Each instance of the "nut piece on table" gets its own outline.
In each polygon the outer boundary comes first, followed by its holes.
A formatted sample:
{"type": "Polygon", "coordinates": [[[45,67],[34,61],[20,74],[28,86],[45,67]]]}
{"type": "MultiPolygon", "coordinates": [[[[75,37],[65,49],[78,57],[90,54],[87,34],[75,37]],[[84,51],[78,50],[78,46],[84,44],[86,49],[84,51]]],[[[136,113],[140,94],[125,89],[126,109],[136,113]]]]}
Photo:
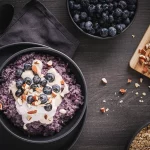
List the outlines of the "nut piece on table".
{"type": "Polygon", "coordinates": [[[100,111],[103,113],[107,112],[105,111],[107,110],[103,107],[99,109],[101,110],[100,111]]]}
{"type": "Polygon", "coordinates": [[[148,68],[145,66],[144,66],[142,71],[144,74],[148,72],[148,68]]]}
{"type": "Polygon", "coordinates": [[[101,82],[102,80],[102,83],[107,84],[107,82],[106,78],[102,78],[101,82]]]}
{"type": "Polygon", "coordinates": [[[141,86],[137,83],[135,83],[135,87],[137,88],[141,86]]]}
{"type": "Polygon", "coordinates": [[[127,83],[131,83],[132,81],[133,80],[129,79],[128,78],[127,83]]]}
{"type": "Polygon", "coordinates": [[[126,92],[126,90],[125,89],[121,89],[118,91],[122,94],[125,94],[126,92]]]}

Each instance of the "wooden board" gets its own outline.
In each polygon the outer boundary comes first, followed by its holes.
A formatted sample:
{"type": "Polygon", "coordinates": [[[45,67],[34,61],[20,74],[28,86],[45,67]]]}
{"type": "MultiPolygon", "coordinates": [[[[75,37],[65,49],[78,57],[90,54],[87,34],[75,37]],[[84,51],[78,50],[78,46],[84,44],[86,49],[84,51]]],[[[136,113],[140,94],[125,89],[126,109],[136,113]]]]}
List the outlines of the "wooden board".
{"type": "MultiPolygon", "coordinates": [[[[150,78],[150,72],[143,74],[143,67],[139,62],[139,54],[140,56],[139,50],[141,49],[145,49],[145,45],[150,42],[150,26],[149,26],[146,32],[145,33],[145,34],[142,39],[135,52],[130,61],[130,67],[136,71],[137,71],[142,74],[150,78]]],[[[149,52],[150,54],[150,50],[149,48],[146,52],[146,56],[149,52]]]]}

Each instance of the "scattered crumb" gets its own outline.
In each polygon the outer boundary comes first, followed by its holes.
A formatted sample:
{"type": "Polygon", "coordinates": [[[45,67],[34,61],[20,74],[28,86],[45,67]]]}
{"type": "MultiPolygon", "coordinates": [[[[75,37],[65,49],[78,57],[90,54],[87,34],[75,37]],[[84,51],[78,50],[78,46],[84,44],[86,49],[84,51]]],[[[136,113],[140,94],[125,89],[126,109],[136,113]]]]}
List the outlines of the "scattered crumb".
{"type": "Polygon", "coordinates": [[[146,96],[146,93],[144,92],[141,94],[144,96],[146,96]]]}
{"type": "Polygon", "coordinates": [[[103,100],[104,103],[106,103],[106,100],[103,100]]]}
{"type": "Polygon", "coordinates": [[[108,114],[107,115],[108,117],[108,114]]]}
{"type": "Polygon", "coordinates": [[[103,78],[101,79],[102,83],[107,84],[107,82],[106,78],[103,78]]]}
{"type": "Polygon", "coordinates": [[[122,94],[125,94],[127,90],[123,89],[121,89],[118,91],[122,94]]]}
{"type": "Polygon", "coordinates": [[[109,108],[107,108],[106,111],[107,113],[109,110],[109,108]]]}
{"type": "Polygon", "coordinates": [[[115,96],[117,94],[115,91],[115,96]]]}
{"type": "Polygon", "coordinates": [[[137,88],[141,86],[137,83],[135,83],[135,87],[137,88]]]}
{"type": "Polygon", "coordinates": [[[107,112],[105,111],[107,110],[103,107],[99,109],[101,110],[100,111],[103,113],[107,112]]]}
{"type": "Polygon", "coordinates": [[[128,78],[127,83],[131,83],[132,81],[133,80],[129,79],[128,78]]]}
{"type": "Polygon", "coordinates": [[[150,88],[150,86],[147,87],[150,88]]]}
{"type": "Polygon", "coordinates": [[[141,103],[145,102],[143,100],[139,100],[140,104],[141,103]]]}
{"type": "Polygon", "coordinates": [[[118,97],[119,99],[119,96],[118,97]]]}
{"type": "Polygon", "coordinates": [[[140,83],[144,82],[143,81],[143,78],[140,78],[140,83]]]}
{"type": "Polygon", "coordinates": [[[120,100],[119,103],[123,103],[123,100],[120,100]]]}
{"type": "Polygon", "coordinates": [[[143,98],[142,96],[141,99],[143,98]]]}
{"type": "Polygon", "coordinates": [[[132,35],[132,38],[135,38],[135,35],[132,35]]]}
{"type": "Polygon", "coordinates": [[[134,92],[133,90],[132,93],[134,92]]]}

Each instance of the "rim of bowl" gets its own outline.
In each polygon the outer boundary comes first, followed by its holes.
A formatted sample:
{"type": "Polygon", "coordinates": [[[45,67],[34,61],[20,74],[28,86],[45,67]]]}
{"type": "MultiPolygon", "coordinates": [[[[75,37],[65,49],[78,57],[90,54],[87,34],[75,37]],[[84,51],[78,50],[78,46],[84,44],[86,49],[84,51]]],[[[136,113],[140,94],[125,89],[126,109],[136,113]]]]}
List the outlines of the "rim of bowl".
{"type": "Polygon", "coordinates": [[[5,125],[1,119],[0,117],[0,122],[4,127],[7,131],[16,137],[24,141],[32,143],[40,143],[38,144],[47,143],[51,143],[59,140],[60,139],[61,139],[66,136],[74,130],[77,126],[83,117],[84,114],[87,106],[87,87],[85,79],[82,72],[81,71],[77,64],[70,58],[65,54],[61,52],[49,47],[50,48],[46,47],[34,47],[32,48],[28,48],[20,51],[16,53],[11,56],[4,62],[0,68],[0,71],[2,71],[2,70],[7,63],[13,59],[13,58],[18,56],[19,55],[26,53],[35,52],[39,52],[37,51],[41,52],[41,50],[44,51],[48,51],[53,52],[59,55],[61,56],[59,57],[63,56],[62,58],[63,60],[63,57],[67,59],[67,61],[69,61],[75,66],[83,81],[83,88],[85,89],[84,102],[83,110],[75,124],[66,132],[60,136],[53,139],[47,140],[42,141],[32,140],[25,138],[21,137],[12,131],[5,125]]]}
{"type": "Polygon", "coordinates": [[[70,18],[75,26],[83,33],[88,36],[96,39],[102,39],[103,40],[108,39],[112,39],[119,36],[120,35],[126,31],[133,23],[134,22],[137,15],[138,10],[139,0],[137,0],[137,6],[135,12],[135,14],[132,20],[128,26],[119,34],[115,35],[117,36],[111,37],[105,37],[105,38],[98,36],[90,34],[81,29],[74,21],[71,15],[70,9],[69,6],[69,0],[66,0],[68,13],[69,13],[70,18]]]}
{"type": "Polygon", "coordinates": [[[131,145],[133,141],[137,135],[141,130],[149,125],[150,125],[150,122],[148,122],[146,123],[140,127],[139,128],[133,135],[129,141],[129,143],[127,145],[127,150],[129,150],[131,145]]]}

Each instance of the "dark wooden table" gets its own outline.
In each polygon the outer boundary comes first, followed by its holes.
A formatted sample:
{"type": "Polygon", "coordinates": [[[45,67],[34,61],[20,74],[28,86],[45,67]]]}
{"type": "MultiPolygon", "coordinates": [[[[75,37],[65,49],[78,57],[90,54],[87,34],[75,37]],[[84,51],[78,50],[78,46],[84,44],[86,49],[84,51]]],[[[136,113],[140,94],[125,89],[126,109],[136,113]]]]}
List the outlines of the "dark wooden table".
{"type": "MultiPolygon", "coordinates": [[[[147,85],[150,85],[150,79],[143,77],[144,80],[139,89],[134,88],[134,83],[139,81],[140,74],[132,70],[129,66],[129,62],[135,50],[148,26],[150,22],[150,0],[139,0],[139,6],[137,15],[134,22],[130,28],[124,33],[118,37],[114,39],[108,40],[98,40],[90,38],[84,35],[74,26],[69,17],[67,12],[66,5],[66,0],[41,0],[41,1],[74,36],[79,39],[80,45],[77,50],[74,58],[75,62],[79,65],[85,76],[87,82],[88,90],[88,96],[89,100],[88,105],[88,113],[86,123],[83,131],[78,141],[75,145],[72,150],[124,150],[128,142],[137,129],[144,124],[150,121],[150,92],[147,85]],[[127,94],[118,97],[118,92],[120,88],[127,88],[127,94]],[[99,84],[102,77],[104,77],[108,80],[108,84],[105,87],[99,84]],[[99,110],[104,106],[110,110],[106,113],[102,115],[99,110]],[[142,91],[147,93],[146,97],[142,96],[145,103],[139,103],[142,91]],[[129,85],[126,84],[129,77],[134,81],[129,85]],[[135,95],[135,91],[139,91],[139,96],[135,95]],[[120,100],[124,100],[122,104],[119,103],[120,100]],[[135,38],[132,38],[132,35],[135,35],[135,38]],[[106,103],[103,103],[103,100],[106,100],[106,103]],[[114,93],[117,92],[117,95],[114,93]]],[[[29,0],[0,0],[0,3],[12,3],[15,7],[16,12],[23,7],[29,0]]],[[[12,143],[8,139],[8,144],[13,145],[18,143],[12,143]]],[[[21,146],[20,149],[24,150],[21,146]]]]}

